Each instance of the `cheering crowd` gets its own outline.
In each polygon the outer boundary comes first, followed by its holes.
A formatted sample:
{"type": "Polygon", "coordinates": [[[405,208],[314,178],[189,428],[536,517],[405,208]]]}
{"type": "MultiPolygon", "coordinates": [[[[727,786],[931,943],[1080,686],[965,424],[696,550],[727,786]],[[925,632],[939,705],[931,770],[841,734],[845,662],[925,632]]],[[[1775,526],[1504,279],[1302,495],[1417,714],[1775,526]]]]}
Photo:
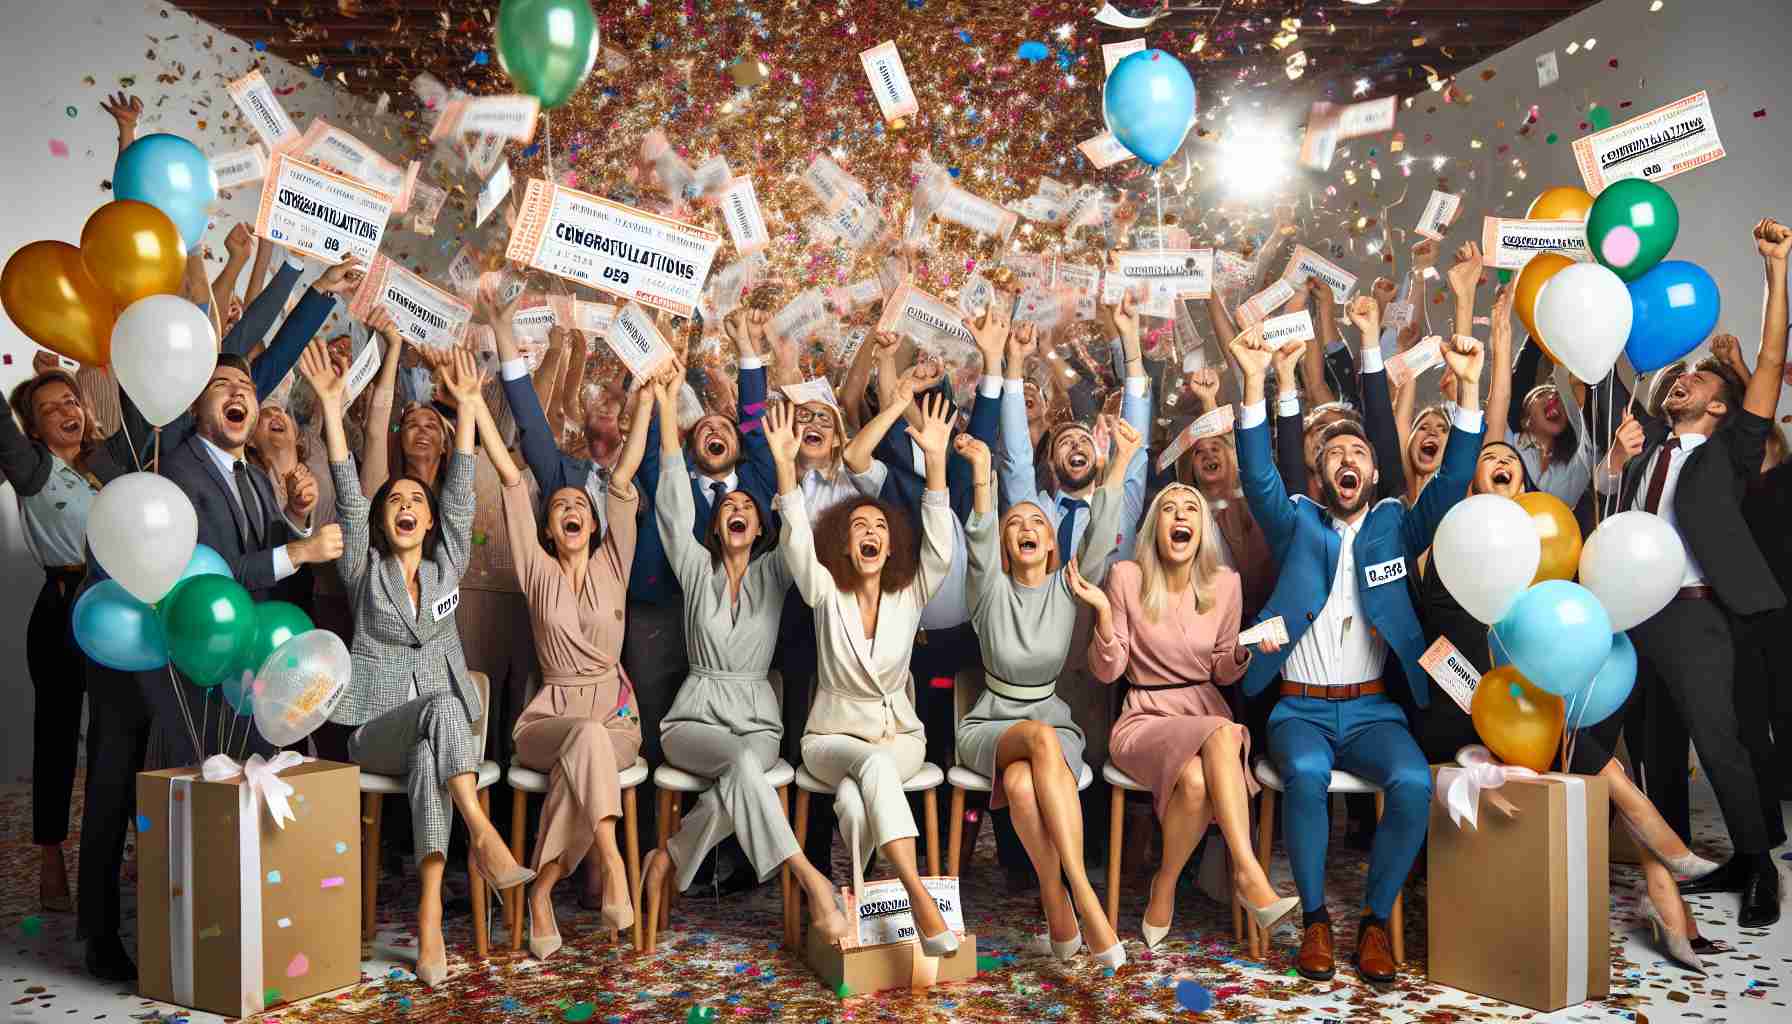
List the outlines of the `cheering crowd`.
{"type": "MultiPolygon", "coordinates": [[[[45,581],[27,631],[35,704],[34,811],[44,909],[72,909],[64,858],[83,696],[89,711],[78,898],[89,971],[112,981],[136,977],[119,935],[122,859],[139,770],[273,748],[223,716],[190,716],[217,698],[166,671],[127,673],[90,661],[70,636],[70,611],[94,576],[85,519],[99,488],[151,457],[196,508],[199,535],[254,597],[292,601],[351,644],[353,676],[314,752],[408,780],[409,850],[421,880],[417,976],[433,986],[447,976],[442,884],[451,855],[499,891],[525,885],[529,950],[546,959],[560,946],[552,889],[569,876],[607,926],[626,929],[705,876],[747,889],[788,868],[822,935],[844,936],[833,856],[838,831],[855,890],[875,854],[905,886],[925,953],[951,956],[959,942],[922,885],[916,777],[959,765],[987,778],[1001,864],[1041,899],[1040,953],[1119,966],[1128,954],[1084,867],[1105,858],[1106,763],[1148,790],[1162,839],[1139,932],[1152,949],[1170,932],[1182,870],[1213,824],[1230,854],[1234,897],[1264,931],[1300,911],[1299,973],[1324,980],[1336,970],[1325,892],[1332,770],[1351,772],[1382,791],[1382,816],[1352,804],[1344,835],[1369,850],[1370,873],[1349,959],[1369,982],[1397,977],[1392,918],[1427,836],[1432,765],[1479,741],[1467,709],[1435,688],[1419,657],[1441,635],[1483,672],[1495,667],[1487,630],[1442,583],[1428,551],[1444,516],[1468,495],[1549,492],[1589,523],[1617,511],[1654,512],[1677,531],[1689,555],[1679,595],[1631,633],[1640,667],[1628,706],[1578,736],[1564,770],[1608,779],[1614,813],[1636,839],[1648,888],[1643,906],[1667,954],[1693,972],[1710,951],[1681,894],[1738,892],[1743,926],[1778,920],[1781,768],[1792,749],[1792,702],[1772,674],[1783,655],[1792,484],[1776,419],[1787,345],[1787,226],[1765,219],[1752,232],[1767,282],[1764,325],[1751,370],[1735,337],[1712,337],[1709,358],[1664,369],[1632,394],[1619,383],[1554,382],[1542,346],[1514,336],[1511,288],[1490,289],[1474,243],[1441,268],[1437,242],[1419,242],[1400,281],[1381,279],[1339,309],[1324,281],[1298,281],[1283,311],[1310,310],[1317,337],[1274,348],[1214,290],[1203,311],[1230,367],[1182,367],[1148,351],[1132,294],[1050,334],[1011,319],[1015,287],[1005,280],[969,325],[980,363],[960,390],[938,357],[895,334],[874,333],[828,381],[810,381],[770,329],[763,292],[719,324],[734,375],[693,359],[704,325],[656,315],[679,357],[651,378],[585,393],[588,338],[558,327],[534,372],[512,326],[517,300],[481,291],[474,316],[495,338],[495,368],[470,349],[417,349],[377,310],[361,344],[383,346],[378,378],[348,402],[355,338],[317,334],[361,274],[351,260],[325,268],[301,291],[306,263],[237,225],[214,281],[196,256],[193,292],[223,327],[215,371],[187,415],[155,432],[102,368],[66,372],[43,358],[0,420],[0,462],[45,581]],[[619,775],[639,758],[712,780],[659,844],[652,800],[641,811],[642,883],[630,889],[619,775]],[[528,865],[518,863],[475,789],[484,758],[550,776],[528,865]],[[1441,275],[1455,314],[1434,336],[1444,363],[1439,403],[1418,408],[1419,382],[1395,386],[1383,361],[1423,343],[1421,318],[1383,327],[1395,303],[1424,310],[1441,275]],[[1278,780],[1295,894],[1278,893],[1253,847],[1250,802],[1266,770],[1278,780]],[[1716,794],[1733,853],[1720,867],[1689,849],[1688,740],[1716,794]],[[835,794],[810,808],[801,842],[767,772],[782,759],[835,794]],[[1158,468],[1171,416],[1229,406],[1236,420],[1158,468]],[[1058,353],[1099,347],[1073,385],[1058,353]],[[977,698],[961,717],[953,699],[963,673],[977,698]],[[1613,753],[1622,734],[1636,773],[1613,753]]],[[[1298,233],[1279,223],[1254,264],[1267,285],[1298,233]]],[[[137,104],[122,95],[110,105],[126,144],[137,104]]]]}

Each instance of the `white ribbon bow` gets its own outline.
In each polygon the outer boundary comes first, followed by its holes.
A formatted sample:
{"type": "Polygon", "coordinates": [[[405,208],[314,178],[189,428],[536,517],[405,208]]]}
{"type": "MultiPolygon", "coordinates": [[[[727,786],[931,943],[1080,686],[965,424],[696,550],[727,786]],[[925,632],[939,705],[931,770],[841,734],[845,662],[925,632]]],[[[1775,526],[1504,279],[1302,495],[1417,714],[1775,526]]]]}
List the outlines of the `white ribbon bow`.
{"type": "Polygon", "coordinates": [[[1515,778],[1536,778],[1537,773],[1527,768],[1502,764],[1496,760],[1489,749],[1480,745],[1467,745],[1460,750],[1456,759],[1458,765],[1440,769],[1433,789],[1436,800],[1449,811],[1453,823],[1460,827],[1465,818],[1471,827],[1479,828],[1477,817],[1480,798],[1484,791],[1495,806],[1509,817],[1516,813],[1516,807],[1493,791],[1515,778]]]}
{"type": "Polygon", "coordinates": [[[283,830],[285,821],[297,819],[286,799],[294,792],[294,786],[277,776],[280,772],[304,763],[304,756],[295,751],[287,750],[279,753],[270,761],[265,760],[258,754],[251,755],[246,763],[239,763],[226,754],[216,754],[206,759],[201,767],[203,776],[207,782],[220,782],[242,775],[252,796],[266,805],[275,825],[283,830]]]}

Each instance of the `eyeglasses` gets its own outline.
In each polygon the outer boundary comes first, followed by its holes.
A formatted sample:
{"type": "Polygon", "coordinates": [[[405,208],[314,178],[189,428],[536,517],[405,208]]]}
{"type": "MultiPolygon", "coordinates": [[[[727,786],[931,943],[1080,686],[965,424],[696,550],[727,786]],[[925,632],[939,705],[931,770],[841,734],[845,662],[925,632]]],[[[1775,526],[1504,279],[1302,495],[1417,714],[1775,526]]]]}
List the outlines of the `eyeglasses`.
{"type": "Polygon", "coordinates": [[[830,412],[823,410],[813,410],[798,408],[794,414],[794,422],[800,425],[805,425],[818,422],[832,425],[832,418],[830,412]]]}

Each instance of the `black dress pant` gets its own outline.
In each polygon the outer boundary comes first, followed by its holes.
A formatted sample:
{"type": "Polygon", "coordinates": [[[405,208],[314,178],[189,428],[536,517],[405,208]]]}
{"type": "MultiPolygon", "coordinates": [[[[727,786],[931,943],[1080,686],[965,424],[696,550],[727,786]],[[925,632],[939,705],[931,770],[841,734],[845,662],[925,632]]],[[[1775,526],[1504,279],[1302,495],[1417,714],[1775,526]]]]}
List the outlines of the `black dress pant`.
{"type": "MultiPolygon", "coordinates": [[[[688,652],[685,641],[682,600],[664,605],[630,600],[621,661],[634,689],[634,704],[640,718],[642,743],[641,754],[652,770],[665,763],[661,742],[661,725],[689,672],[688,652]]],[[[657,804],[654,799],[637,800],[637,838],[644,851],[657,845],[657,804]]]]}
{"type": "Polygon", "coordinates": [[[33,805],[33,844],[53,847],[67,840],[86,681],[86,660],[71,633],[71,613],[83,571],[51,569],[39,594],[26,631],[27,664],[34,688],[33,805]]]}
{"type": "Polygon", "coordinates": [[[121,918],[120,878],[126,833],[135,816],[136,774],[142,769],[151,726],[151,713],[135,676],[86,661],[89,702],[86,775],[77,887],[80,931],[91,941],[117,935],[121,918]]]}
{"type": "MultiPolygon", "coordinates": [[[[782,758],[793,767],[801,767],[801,744],[813,698],[817,664],[817,650],[813,612],[803,600],[797,588],[792,587],[787,594],[780,622],[778,650],[774,665],[782,675],[782,711],[784,727],[781,746],[782,758]]],[[[832,877],[832,845],[837,822],[832,799],[812,798],[808,803],[804,853],[813,866],[825,876],[832,877]]]]}
{"type": "Polygon", "coordinates": [[[1735,708],[1744,748],[1749,752],[1762,802],[1770,848],[1783,845],[1788,840],[1779,803],[1787,780],[1788,756],[1792,756],[1792,681],[1784,677],[1792,647],[1792,609],[1784,608],[1736,624],[1738,637],[1735,682],[1735,708]]]}
{"type": "Polygon", "coordinates": [[[1645,702],[1645,729],[1640,757],[1646,791],[1667,822],[1685,839],[1690,837],[1687,766],[1687,748],[1689,739],[1713,788],[1736,853],[1753,854],[1769,851],[1776,842],[1766,822],[1779,819],[1778,793],[1764,793],[1757,781],[1757,771],[1771,771],[1771,750],[1765,742],[1768,713],[1763,688],[1749,683],[1737,684],[1736,640],[1743,625],[1713,599],[1675,598],[1658,614],[1629,631],[1639,656],[1637,688],[1645,702]],[[1743,717],[1757,718],[1760,728],[1743,729],[1743,717]]]}

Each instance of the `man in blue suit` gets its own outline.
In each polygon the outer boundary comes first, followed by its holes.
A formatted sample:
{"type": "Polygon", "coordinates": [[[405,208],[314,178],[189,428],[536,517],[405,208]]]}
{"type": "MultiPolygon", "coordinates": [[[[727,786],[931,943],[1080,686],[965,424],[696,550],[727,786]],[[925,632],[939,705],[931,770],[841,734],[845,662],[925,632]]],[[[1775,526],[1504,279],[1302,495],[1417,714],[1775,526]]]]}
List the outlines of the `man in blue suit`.
{"type": "Polygon", "coordinates": [[[1276,469],[1266,422],[1264,376],[1273,356],[1256,327],[1238,337],[1231,347],[1245,374],[1244,405],[1239,422],[1238,457],[1245,498],[1271,546],[1281,576],[1258,621],[1282,618],[1289,643],[1264,643],[1242,682],[1250,696],[1279,681],[1279,699],[1268,721],[1269,754],[1285,783],[1283,833],[1305,913],[1297,970],[1312,980],[1330,979],[1335,971],[1331,927],[1323,893],[1328,833],[1328,783],[1333,767],[1364,777],[1385,792],[1384,816],[1376,829],[1354,963],[1365,981],[1391,983],[1397,972],[1387,925],[1395,900],[1425,837],[1430,791],[1429,767],[1388,687],[1403,676],[1418,707],[1427,706],[1428,680],[1416,661],[1427,646],[1404,579],[1448,510],[1467,493],[1484,429],[1477,388],[1484,355],[1476,340],[1462,336],[1442,344],[1444,356],[1459,385],[1453,427],[1439,470],[1411,510],[1393,497],[1370,505],[1378,478],[1374,452],[1360,426],[1347,420],[1327,428],[1318,461],[1321,502],[1289,494],[1276,469]],[[1387,665],[1391,649],[1400,670],[1387,665]]]}

